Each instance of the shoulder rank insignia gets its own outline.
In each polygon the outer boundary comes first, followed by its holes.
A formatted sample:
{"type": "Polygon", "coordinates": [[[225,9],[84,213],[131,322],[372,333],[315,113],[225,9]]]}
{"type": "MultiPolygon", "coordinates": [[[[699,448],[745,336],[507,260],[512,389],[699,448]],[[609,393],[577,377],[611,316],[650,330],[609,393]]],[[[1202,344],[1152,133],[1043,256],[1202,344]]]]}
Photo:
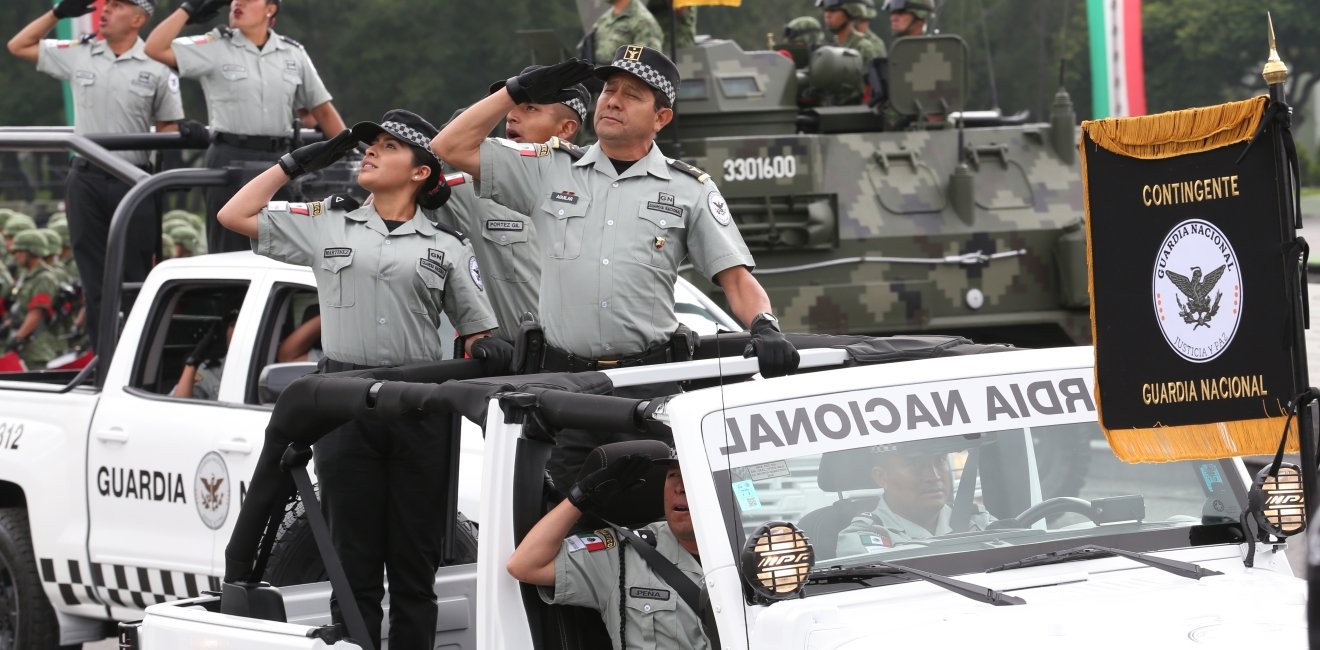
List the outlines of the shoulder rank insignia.
{"type": "Polygon", "coordinates": [[[698,182],[703,184],[711,178],[709,174],[696,167],[681,160],[675,159],[667,159],[670,166],[682,172],[695,178],[698,182]]]}
{"type": "Polygon", "coordinates": [[[297,48],[301,49],[305,49],[303,45],[299,42],[294,39],[280,33],[280,38],[285,42],[297,48]]]}
{"type": "Polygon", "coordinates": [[[233,29],[227,26],[217,26],[216,31],[220,37],[226,39],[230,39],[233,37],[234,33],[233,29]]]}
{"type": "Polygon", "coordinates": [[[83,45],[95,43],[97,35],[97,33],[89,33],[82,36],[79,40],[79,44],[83,45]]]}
{"type": "Polygon", "coordinates": [[[569,142],[562,140],[557,137],[552,137],[547,144],[551,149],[561,151],[568,154],[575,159],[579,159],[585,155],[586,149],[569,142]]]}
{"type": "Polygon", "coordinates": [[[351,196],[344,194],[335,194],[328,197],[321,202],[327,210],[334,210],[347,212],[351,212],[360,208],[360,202],[351,196]]]}
{"type": "Polygon", "coordinates": [[[566,538],[565,542],[570,552],[584,551],[593,552],[614,548],[617,543],[614,532],[611,528],[579,533],[566,538]]]}
{"type": "Polygon", "coordinates": [[[632,531],[639,538],[648,544],[653,547],[657,547],[658,540],[655,534],[652,530],[645,528],[639,528],[632,531]]]}

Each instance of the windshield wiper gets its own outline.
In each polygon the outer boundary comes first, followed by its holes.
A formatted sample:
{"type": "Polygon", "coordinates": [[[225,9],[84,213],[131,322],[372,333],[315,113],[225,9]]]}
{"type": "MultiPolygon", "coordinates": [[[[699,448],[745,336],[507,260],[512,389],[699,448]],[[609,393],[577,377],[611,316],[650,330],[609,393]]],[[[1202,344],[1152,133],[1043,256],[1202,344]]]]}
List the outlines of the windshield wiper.
{"type": "Polygon", "coordinates": [[[1039,566],[1101,557],[1120,556],[1154,568],[1184,577],[1198,580],[1204,576],[1222,575],[1222,572],[1204,568],[1192,563],[1157,557],[1143,553],[1096,545],[1085,545],[1078,547],[1031,556],[987,569],[986,573],[1033,566],[1039,566]]]}
{"type": "Polygon", "coordinates": [[[989,588],[933,573],[887,562],[876,562],[868,565],[849,567],[835,567],[814,571],[808,577],[808,584],[824,584],[848,582],[862,582],[871,578],[895,575],[915,577],[971,599],[998,606],[1026,604],[1024,599],[989,588]]]}

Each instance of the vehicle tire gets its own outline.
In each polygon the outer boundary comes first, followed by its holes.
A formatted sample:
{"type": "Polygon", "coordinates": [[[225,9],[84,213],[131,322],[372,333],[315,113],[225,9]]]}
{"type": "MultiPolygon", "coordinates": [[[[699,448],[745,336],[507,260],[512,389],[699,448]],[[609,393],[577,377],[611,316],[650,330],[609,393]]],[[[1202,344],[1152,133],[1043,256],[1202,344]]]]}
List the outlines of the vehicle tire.
{"type": "Polygon", "coordinates": [[[22,508],[0,508],[0,649],[21,649],[43,650],[59,648],[59,628],[55,613],[43,589],[35,560],[26,510],[22,508]]]}
{"type": "MultiPolygon", "coordinates": [[[[329,579],[317,548],[301,499],[297,499],[286,508],[285,515],[272,550],[271,556],[263,579],[278,587],[327,581],[329,579]]],[[[477,527],[460,512],[457,516],[455,528],[454,554],[455,558],[453,564],[475,563],[477,556],[477,527]]]]}
{"type": "Polygon", "coordinates": [[[1077,427],[1072,430],[1053,430],[1046,436],[1034,435],[1036,463],[1040,473],[1041,492],[1043,498],[1062,497],[1078,497],[1085,483],[1090,463],[1090,444],[1093,427],[1077,427]]]}

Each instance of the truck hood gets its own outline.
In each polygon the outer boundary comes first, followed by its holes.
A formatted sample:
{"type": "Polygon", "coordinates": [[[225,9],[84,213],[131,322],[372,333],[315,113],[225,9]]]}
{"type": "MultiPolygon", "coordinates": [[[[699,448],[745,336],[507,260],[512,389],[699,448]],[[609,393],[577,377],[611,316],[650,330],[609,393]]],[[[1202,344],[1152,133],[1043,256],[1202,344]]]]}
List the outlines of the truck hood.
{"type": "Polygon", "coordinates": [[[959,577],[973,583],[1003,590],[1027,600],[1025,605],[996,607],[968,599],[923,582],[868,588],[778,603],[758,615],[753,649],[773,639],[801,639],[785,647],[845,650],[859,650],[883,647],[967,647],[1010,640],[1014,650],[1056,648],[1243,648],[1265,643],[1273,647],[1304,647],[1307,641],[1305,581],[1267,569],[1244,569],[1239,561],[1199,562],[1226,574],[1195,580],[1144,567],[1078,567],[1086,562],[959,577]]]}

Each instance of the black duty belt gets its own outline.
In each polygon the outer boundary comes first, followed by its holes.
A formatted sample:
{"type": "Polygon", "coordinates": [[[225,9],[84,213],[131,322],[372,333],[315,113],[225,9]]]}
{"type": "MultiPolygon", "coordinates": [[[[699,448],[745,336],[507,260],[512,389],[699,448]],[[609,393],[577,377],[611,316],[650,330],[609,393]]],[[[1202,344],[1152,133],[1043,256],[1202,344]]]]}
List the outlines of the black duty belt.
{"type": "Polygon", "coordinates": [[[374,368],[378,366],[363,365],[339,361],[328,357],[324,357],[318,361],[317,369],[318,373],[331,373],[374,368]]]}
{"type": "Polygon", "coordinates": [[[273,152],[289,151],[292,140],[288,137],[282,137],[234,134],[222,132],[215,132],[212,136],[212,141],[216,143],[251,150],[273,152]]]}
{"type": "MultiPolygon", "coordinates": [[[[71,163],[71,167],[76,170],[82,172],[93,172],[109,178],[117,178],[114,174],[81,157],[75,157],[71,163]]],[[[133,165],[149,173],[152,171],[150,165],[133,165]]]]}
{"type": "Polygon", "coordinates": [[[658,347],[635,355],[612,359],[590,359],[576,356],[570,353],[551,347],[545,349],[542,366],[546,372],[582,372],[667,363],[672,360],[671,351],[668,343],[658,347]]]}

